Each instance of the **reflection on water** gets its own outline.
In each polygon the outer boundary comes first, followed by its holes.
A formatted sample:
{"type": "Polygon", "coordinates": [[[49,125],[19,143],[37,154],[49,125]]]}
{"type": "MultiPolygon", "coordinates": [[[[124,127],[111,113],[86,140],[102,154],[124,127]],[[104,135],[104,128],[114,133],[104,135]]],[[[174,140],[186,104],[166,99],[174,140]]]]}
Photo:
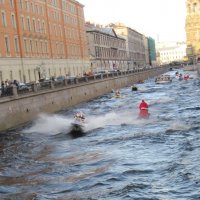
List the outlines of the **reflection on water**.
{"type": "MultiPolygon", "coordinates": [[[[192,72],[193,79],[186,81],[173,80],[171,84],[156,85],[153,79],[149,79],[143,84],[137,84],[138,91],[132,91],[130,87],[121,89],[122,98],[114,98],[113,92],[73,108],[53,115],[41,114],[38,119],[24,127],[0,134],[0,189],[1,199],[37,199],[41,200],[46,199],[125,199],[176,199],[200,199],[200,159],[199,155],[200,125],[200,104],[199,100],[200,94],[200,79],[192,72]],[[79,110],[83,111],[86,115],[86,136],[74,139],[68,134],[73,120],[73,114],[79,110]],[[138,106],[142,98],[150,104],[150,120],[138,120],[138,106]]],[[[168,74],[174,75],[176,73],[172,71],[168,74]]]]}

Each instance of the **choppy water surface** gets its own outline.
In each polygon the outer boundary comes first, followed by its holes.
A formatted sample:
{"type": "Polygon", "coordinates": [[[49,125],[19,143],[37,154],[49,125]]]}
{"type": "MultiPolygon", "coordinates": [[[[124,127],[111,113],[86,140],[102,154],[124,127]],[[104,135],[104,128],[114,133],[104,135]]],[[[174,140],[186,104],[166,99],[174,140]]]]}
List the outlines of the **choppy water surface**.
{"type": "MultiPolygon", "coordinates": [[[[50,199],[84,199],[99,200],[103,199],[126,200],[132,199],[149,200],[195,200],[200,199],[200,117],[200,80],[194,72],[189,72],[194,78],[187,81],[179,81],[174,78],[172,84],[156,85],[153,79],[146,80],[144,84],[138,85],[139,91],[132,92],[130,87],[121,89],[123,98],[117,99],[113,97],[113,92],[68,110],[52,115],[43,114],[34,122],[24,127],[4,133],[0,135],[0,199],[36,199],[41,200],[50,199]],[[73,119],[73,115],[78,109],[86,113],[88,134],[84,137],[73,139],[67,133],[73,119]],[[142,98],[150,104],[150,111],[151,115],[149,120],[137,120],[138,106],[142,98]]],[[[175,75],[174,71],[167,74],[175,75]]]]}

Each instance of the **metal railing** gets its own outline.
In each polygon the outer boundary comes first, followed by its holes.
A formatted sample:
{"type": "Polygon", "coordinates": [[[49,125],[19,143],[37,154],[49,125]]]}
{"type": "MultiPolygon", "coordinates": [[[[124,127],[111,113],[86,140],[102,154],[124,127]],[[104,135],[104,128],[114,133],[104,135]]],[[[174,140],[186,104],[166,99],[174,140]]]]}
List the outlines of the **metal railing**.
{"type": "Polygon", "coordinates": [[[23,95],[25,95],[42,91],[62,88],[72,86],[72,85],[83,84],[94,81],[99,81],[99,80],[115,78],[121,76],[123,76],[149,70],[154,69],[165,69],[162,67],[146,68],[145,66],[145,68],[135,69],[136,70],[118,71],[109,73],[104,73],[96,75],[79,77],[71,77],[64,79],[66,80],[58,81],[52,81],[52,80],[40,82],[41,83],[31,83],[27,85],[29,86],[19,90],[15,85],[12,85],[3,89],[1,92],[1,96],[0,97],[1,99],[5,97],[15,96],[15,97],[23,95]]]}

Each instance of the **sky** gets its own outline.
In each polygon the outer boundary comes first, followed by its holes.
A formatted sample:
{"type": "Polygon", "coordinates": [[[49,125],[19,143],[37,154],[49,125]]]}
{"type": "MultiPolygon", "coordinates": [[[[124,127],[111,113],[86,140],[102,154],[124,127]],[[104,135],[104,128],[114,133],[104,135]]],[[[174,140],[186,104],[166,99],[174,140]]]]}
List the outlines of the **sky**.
{"type": "Polygon", "coordinates": [[[148,37],[154,38],[156,42],[179,41],[185,41],[185,29],[186,7],[186,0],[76,0],[84,5],[85,20],[92,22],[96,24],[106,25],[112,23],[120,22],[133,29],[134,29],[148,37]]]}

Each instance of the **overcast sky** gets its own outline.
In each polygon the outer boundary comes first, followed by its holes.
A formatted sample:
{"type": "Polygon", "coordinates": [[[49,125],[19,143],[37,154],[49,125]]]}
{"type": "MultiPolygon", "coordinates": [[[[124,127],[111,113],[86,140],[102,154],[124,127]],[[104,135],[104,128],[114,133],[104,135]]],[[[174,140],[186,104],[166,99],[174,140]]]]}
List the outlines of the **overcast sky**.
{"type": "Polygon", "coordinates": [[[186,0],[76,0],[84,5],[85,20],[104,25],[111,23],[120,22],[130,27],[147,36],[153,37],[157,41],[159,38],[159,41],[185,41],[185,26],[186,8],[185,4],[186,0]]]}

